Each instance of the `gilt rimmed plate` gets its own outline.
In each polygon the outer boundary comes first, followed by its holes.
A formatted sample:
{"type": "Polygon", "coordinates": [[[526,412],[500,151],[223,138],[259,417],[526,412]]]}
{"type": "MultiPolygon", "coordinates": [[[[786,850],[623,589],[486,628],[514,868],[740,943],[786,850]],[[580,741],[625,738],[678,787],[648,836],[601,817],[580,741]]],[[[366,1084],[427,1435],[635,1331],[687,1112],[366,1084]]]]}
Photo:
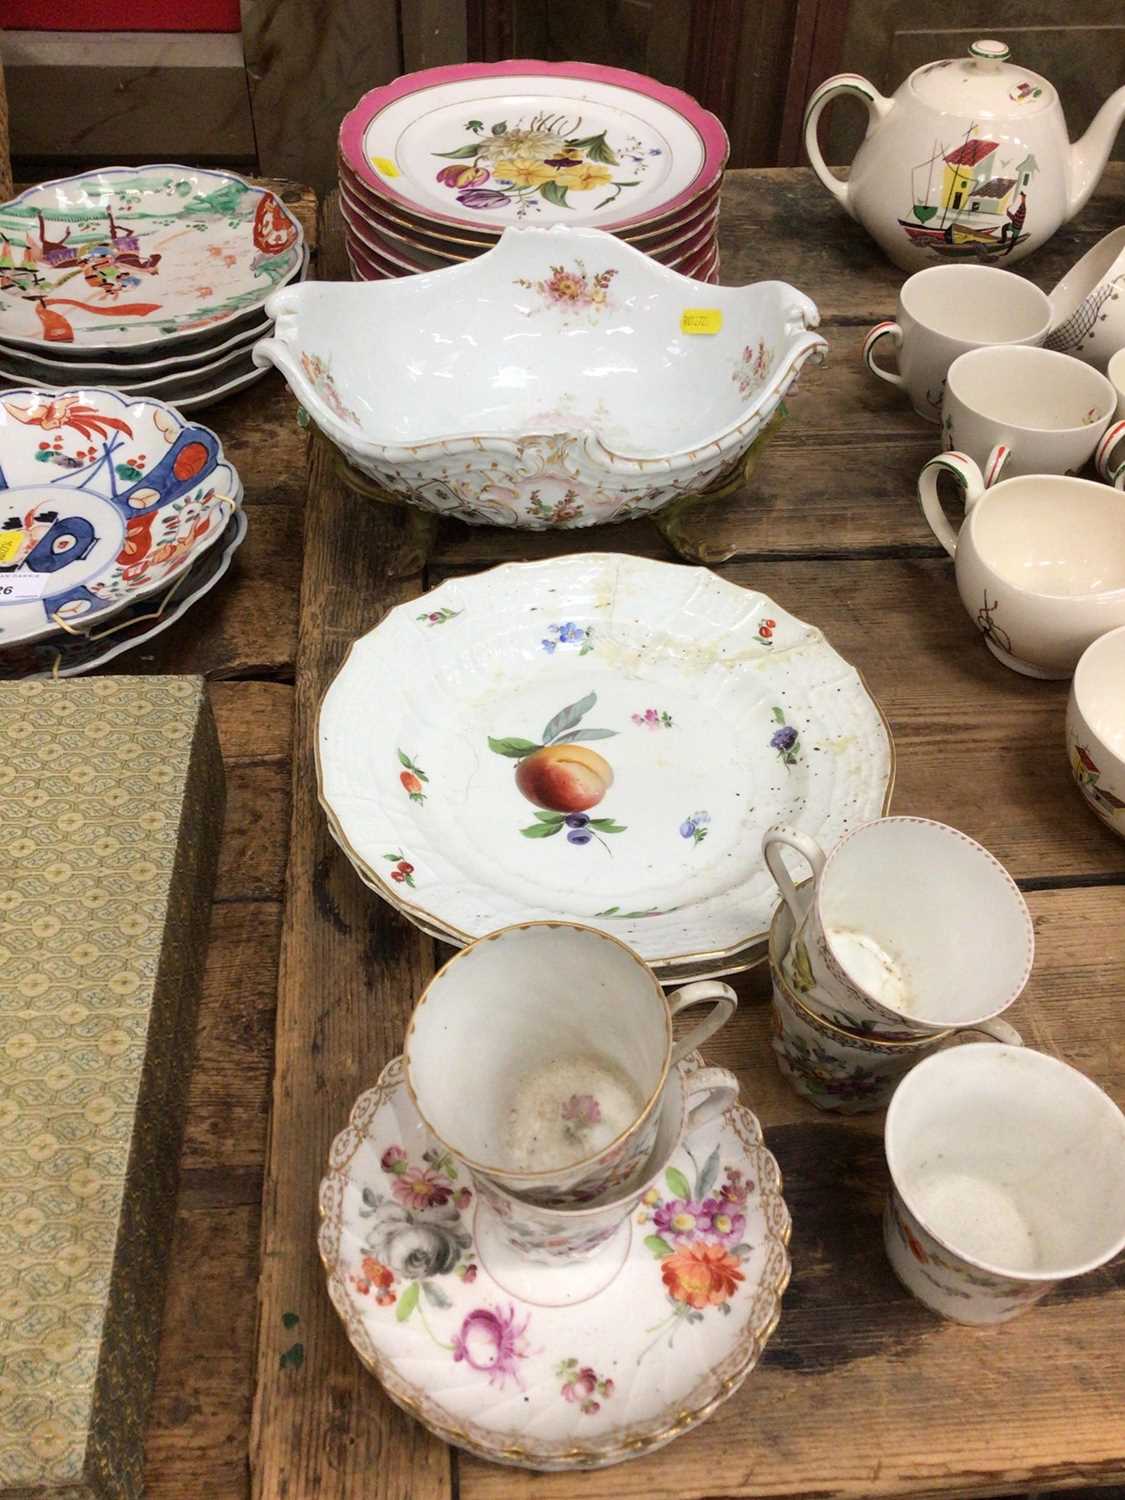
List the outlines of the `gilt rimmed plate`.
{"type": "Polygon", "coordinates": [[[559,222],[617,230],[681,213],[719,180],[730,147],[720,121],[684,93],[632,72],[590,64],[518,60],[499,63],[454,65],[406,75],[365,95],[341,123],[339,145],[344,162],[366,187],[424,219],[466,227],[559,222]]]}
{"type": "Polygon", "coordinates": [[[32,641],[64,629],[78,629],[166,586],[219,539],[236,507],[240,483],[215,434],[159,401],[95,387],[59,391],[25,387],[0,391],[0,647],[32,641]]]}
{"type": "Polygon", "coordinates": [[[475,577],[454,580],[396,610],[354,645],[322,703],[318,732],[318,784],[331,829],[356,868],[403,911],[463,942],[524,919],[578,920],[614,934],[655,964],[711,963],[763,940],[777,891],[761,856],[762,833],[778,821],[802,829],[828,848],[852,826],[886,811],[893,775],[893,750],[886,722],[859,675],[816,630],[764,595],[724,581],[708,570],[593,552],[535,563],[507,564],[475,577]],[[409,882],[393,877],[403,860],[411,866],[409,882]]]}
{"type": "Polygon", "coordinates": [[[574,1265],[532,1266],[497,1242],[487,1207],[479,1204],[466,1173],[426,1130],[409,1099],[402,1058],[395,1058],[353,1108],[349,1124],[334,1141],[321,1187],[319,1247],[332,1300],[354,1349],[394,1402],[444,1440],[494,1462],[539,1470],[594,1469],[645,1455],[697,1426],[734,1393],[750,1373],[779,1320],[789,1269],[790,1221],[777,1164],[751,1111],[736,1104],[678,1148],[633,1217],[593,1259],[574,1265]],[[724,1203],[724,1215],[691,1212],[712,1197],[724,1203]]]}
{"type": "Polygon", "coordinates": [[[23,346],[103,350],[156,345],[227,325],[258,310],[269,294],[298,275],[304,254],[301,226],[274,194],[230,173],[169,164],[111,167],[41,184],[0,206],[0,340],[23,346]]]}
{"type": "Polygon", "coordinates": [[[240,504],[230,519],[218,543],[202,555],[189,568],[161,592],[127,606],[87,635],[57,635],[37,642],[0,649],[0,679],[63,678],[86,674],[164,633],[215,586],[227,572],[247,530],[246,512],[240,504]]]}

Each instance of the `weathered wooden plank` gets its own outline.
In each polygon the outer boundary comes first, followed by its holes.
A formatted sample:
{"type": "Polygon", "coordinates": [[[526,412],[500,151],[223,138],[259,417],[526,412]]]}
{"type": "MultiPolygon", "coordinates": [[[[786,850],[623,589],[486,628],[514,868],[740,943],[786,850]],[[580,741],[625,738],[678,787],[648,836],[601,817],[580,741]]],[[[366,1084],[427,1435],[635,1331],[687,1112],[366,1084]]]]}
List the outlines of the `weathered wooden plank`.
{"type": "MultiPolygon", "coordinates": [[[[984,1495],[1078,1480],[1108,1483],[1125,1477],[1120,1428],[1120,1392],[1125,1384],[1125,1348],[1117,1332],[1125,1309],[1125,1262],[1060,1291],[1002,1331],[980,1332],[941,1322],[902,1291],[884,1259],[879,1219],[887,1178],[881,1142],[882,1114],[844,1118],[822,1114],[792,1093],[772,1062],[767,1023],[768,974],[760,970],[735,982],[744,1002],[735,1020],[704,1048],[709,1060],[737,1069],[745,1099],[765,1123],[767,1140],[780,1160],[793,1219],[793,1275],[777,1334],[741,1391],[704,1426],[650,1458],[592,1475],[520,1476],[462,1455],[459,1463],[461,1500],[701,1500],[705,1497],[984,1495]]],[[[1037,933],[1037,963],[1027,990],[1009,1014],[1028,1042],[1081,1068],[1120,1100],[1125,1094],[1125,1051],[1120,1040],[1120,993],[1125,981],[1125,893],[1118,888],[1035,892],[1029,898],[1037,933]]]]}
{"type": "Polygon", "coordinates": [[[229,1207],[184,1208],[181,1192],[165,1307],[156,1386],[148,1420],[145,1461],[147,1500],[181,1500],[192,1495],[209,1500],[242,1500],[250,1491],[246,1454],[251,1400],[256,1307],[255,1289],[259,1240],[259,1211],[256,1203],[229,1207]]]}
{"type": "Polygon", "coordinates": [[[407,1013],[434,966],[431,942],[403,926],[359,883],[332,842],[316,798],[314,735],[319,700],[353,638],[368,629],[394,604],[418,592],[418,583],[389,584],[382,567],[403,519],[388,507],[357,507],[335,478],[326,447],[316,444],[310,468],[296,694],[293,814],[278,1001],[274,1083],[263,1219],[257,1383],[251,1444],[252,1492],[262,1500],[366,1496],[434,1500],[451,1494],[451,1471],[445,1448],[372,1392],[369,1378],[352,1356],[324,1290],[313,1225],[317,1189],[332,1135],[342,1127],[357,1095],[400,1048],[407,1013]],[[292,1339],[281,1319],[297,1312],[305,1332],[303,1365],[281,1360],[292,1339]]]}

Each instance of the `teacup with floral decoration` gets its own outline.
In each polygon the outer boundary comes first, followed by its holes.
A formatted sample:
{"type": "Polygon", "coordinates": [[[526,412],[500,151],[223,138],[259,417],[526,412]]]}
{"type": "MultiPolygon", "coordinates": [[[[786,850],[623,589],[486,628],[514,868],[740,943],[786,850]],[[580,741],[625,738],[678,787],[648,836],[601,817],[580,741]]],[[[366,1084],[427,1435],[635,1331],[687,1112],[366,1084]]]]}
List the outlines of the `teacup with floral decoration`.
{"type": "Polygon", "coordinates": [[[1030,974],[1034,950],[1033,926],[1025,901],[1009,874],[988,851],[959,831],[941,823],[914,817],[884,817],[856,827],[827,855],[809,835],[779,826],[768,830],[762,843],[765,859],[794,921],[794,935],[781,967],[804,1007],[833,1025],[886,1040],[926,1037],[946,1029],[978,1028],[987,1020],[998,1039],[1018,1043],[1017,1033],[997,1018],[1020,994],[1030,974]],[[813,880],[798,890],[781,855],[789,850],[812,867],[813,880]]]}
{"type": "MultiPolygon", "coordinates": [[[[651,1154],[625,1188],[613,1189],[588,1203],[570,1208],[546,1208],[513,1195],[487,1176],[471,1173],[482,1209],[494,1219],[496,1232],[511,1250],[533,1262],[546,1265],[566,1264],[587,1259],[617,1234],[649,1190],[653,1179],[666,1170],[677,1147],[690,1141],[692,1134],[738,1101],[738,1081],[732,1073],[717,1067],[704,1068],[697,1055],[671,1068],[661,1102],[656,1139],[651,1154]]],[[[682,1211],[722,1216],[723,1204],[711,1200],[698,1206],[686,1202],[682,1211]]]]}
{"type": "Polygon", "coordinates": [[[1125,1249],[1125,1115],[1105,1093],[1079,1071],[1041,1052],[993,1043],[976,1043],[935,1053],[918,1064],[899,1084],[886,1115],[885,1144],[892,1185],[884,1220],[885,1246],[894,1271],[908,1291],[937,1313],[964,1324],[995,1324],[1016,1317],[1060,1282],[1089,1273],[1125,1249]]]}
{"type": "Polygon", "coordinates": [[[407,1032],[404,1050],[409,1085],[418,1110],[432,1132],[478,1176],[490,1178],[506,1190],[549,1208],[582,1205],[627,1183],[649,1157],[655,1144],[670,1069],[729,1019],[738,1004],[734,990],[719,980],[698,981],[667,996],[650,968],[627,946],[605,933],[575,924],[547,921],[511,926],[469,944],[447,961],[417,1001],[407,1032]],[[673,1043],[672,1020],[682,1009],[706,1002],[710,1012],[680,1040],[673,1043]]]}

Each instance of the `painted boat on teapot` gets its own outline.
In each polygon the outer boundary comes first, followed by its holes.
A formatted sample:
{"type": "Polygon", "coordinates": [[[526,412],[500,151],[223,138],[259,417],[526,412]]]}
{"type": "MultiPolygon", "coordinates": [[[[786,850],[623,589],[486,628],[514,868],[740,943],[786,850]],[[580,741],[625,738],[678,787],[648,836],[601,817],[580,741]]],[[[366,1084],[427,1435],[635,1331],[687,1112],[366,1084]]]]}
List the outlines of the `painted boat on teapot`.
{"type": "Polygon", "coordinates": [[[856,74],[839,74],[823,82],[810,97],[805,116],[805,146],[813,169],[850,215],[863,225],[895,264],[910,272],[946,259],[1012,264],[1036,249],[1084,206],[1100,177],[1125,112],[1125,85],[1104,102],[1084,136],[1072,145],[1056,90],[1046,79],[1011,62],[1003,41],[979,40],[970,47],[968,57],[930,62],[911,73],[891,99],[881,95],[868,80],[856,74]],[[816,137],[819,119],[828,102],[842,96],[856,97],[866,105],[869,118],[866,137],[853,161],[847,183],[836,178],[826,166],[816,137]]]}

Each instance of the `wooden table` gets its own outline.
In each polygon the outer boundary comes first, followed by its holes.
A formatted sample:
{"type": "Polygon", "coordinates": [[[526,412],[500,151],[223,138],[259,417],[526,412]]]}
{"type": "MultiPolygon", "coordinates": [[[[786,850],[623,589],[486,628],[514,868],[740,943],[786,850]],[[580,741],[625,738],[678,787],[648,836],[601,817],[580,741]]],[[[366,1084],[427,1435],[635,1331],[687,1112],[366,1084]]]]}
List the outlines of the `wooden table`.
{"type": "MultiPolygon", "coordinates": [[[[707,1055],[735,1069],[781,1163],[794,1220],[793,1277],[776,1337],[741,1392],[702,1428],[655,1456],[603,1473],[532,1477],[451,1452],[391,1406],[352,1354],[325,1294],[315,1247],[315,1191],[329,1143],[356,1096],[398,1049],[411,1000],[444,953],[363,889],[330,841],[316,803],[310,748],[316,706],[348,643],[395,605],[455,572],[597,546],[664,558],[669,553],[649,523],[552,535],[443,525],[426,573],[392,578],[405,530],[401,513],[348,495],[318,441],[308,455],[289,394],[275,375],[208,414],[244,477],[251,530],[232,575],[197,611],[116,670],[201,671],[209,676],[227,764],[229,803],[182,1173],[178,1226],[146,1465],[152,1500],[255,1495],[263,1500],[608,1500],[759,1496],[998,1494],[1125,1481],[1125,1260],[1058,1292],[1023,1319],[992,1333],[943,1324],[901,1291],[884,1261],[877,1215],[886,1181],[878,1116],[844,1120],[820,1114],[787,1090],[766,1047],[767,977],[760,969],[737,980],[743,1007],[707,1055]]],[[[831,347],[827,367],[809,371],[749,490],[719,504],[699,522],[709,543],[732,557],[720,570],[818,625],[863,672],[893,724],[899,760],[894,809],[947,820],[986,844],[1021,881],[1036,920],[1035,976],[1011,1015],[1029,1043],[1066,1058],[1125,1100],[1125,847],[1087,812],[1070,782],[1061,740],[1066,685],[1019,678],[992,660],[957,600],[950,566],[918,514],[913,482],[937,434],[859,363],[864,330],[892,312],[901,277],[804,170],[734,171],[723,195],[723,281],[784,277],[817,300],[831,347]]],[[[1125,214],[1125,166],[1113,166],[1087,210],[1026,267],[1045,287],[1125,214]]],[[[318,275],[346,275],[332,204],[321,234],[318,275]]],[[[294,188],[288,195],[308,223],[311,201],[294,188]]]]}

